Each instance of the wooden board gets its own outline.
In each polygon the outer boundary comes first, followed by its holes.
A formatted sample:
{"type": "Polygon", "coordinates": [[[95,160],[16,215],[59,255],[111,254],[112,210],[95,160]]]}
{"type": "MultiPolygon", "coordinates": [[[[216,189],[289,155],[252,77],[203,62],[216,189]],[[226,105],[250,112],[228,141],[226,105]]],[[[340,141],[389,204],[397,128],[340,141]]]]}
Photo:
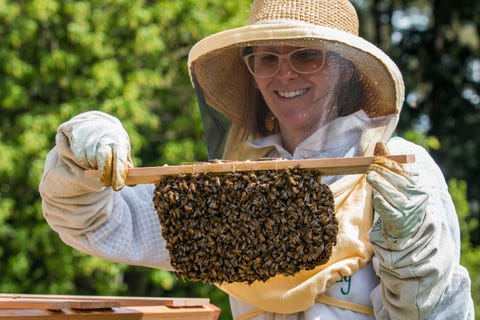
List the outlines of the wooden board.
{"type": "MultiPolygon", "coordinates": [[[[205,162],[186,165],[133,168],[129,169],[126,181],[126,185],[145,184],[156,183],[162,176],[167,175],[192,174],[211,172],[235,172],[261,170],[279,170],[293,167],[308,169],[314,168],[319,170],[324,175],[335,175],[358,174],[365,173],[375,157],[369,157],[333,158],[313,159],[291,160],[274,159],[276,160],[242,161],[212,162],[205,162]]],[[[415,157],[412,153],[408,155],[385,155],[384,157],[402,163],[410,163],[415,161],[415,157]]],[[[85,170],[84,175],[88,178],[99,178],[98,170],[85,170]]]]}
{"type": "Polygon", "coordinates": [[[0,320],[36,320],[40,319],[61,320],[150,320],[215,320],[219,318],[220,309],[211,304],[199,307],[187,307],[183,308],[162,306],[148,307],[150,306],[139,306],[115,308],[104,310],[89,310],[63,309],[59,311],[29,309],[27,310],[0,310],[0,320]]]}
{"type": "Polygon", "coordinates": [[[21,298],[0,298],[0,309],[32,309],[55,310],[63,309],[67,308],[80,309],[102,309],[106,308],[119,307],[121,303],[114,301],[88,300],[68,299],[49,299],[39,298],[35,299],[21,298]]]}
{"type": "Polygon", "coordinates": [[[188,307],[208,305],[210,302],[208,298],[159,298],[137,297],[100,296],[63,295],[45,295],[23,294],[0,294],[0,309],[23,309],[27,308],[34,309],[61,309],[65,308],[86,309],[93,309],[117,307],[130,306],[157,306],[180,307],[188,307]]]}
{"type": "Polygon", "coordinates": [[[213,305],[205,298],[159,298],[137,297],[99,296],[43,295],[21,294],[0,294],[0,319],[24,320],[41,319],[67,320],[71,319],[86,320],[117,320],[132,320],[136,319],[151,320],[157,319],[168,320],[186,319],[199,320],[217,320],[221,310],[213,305]]]}

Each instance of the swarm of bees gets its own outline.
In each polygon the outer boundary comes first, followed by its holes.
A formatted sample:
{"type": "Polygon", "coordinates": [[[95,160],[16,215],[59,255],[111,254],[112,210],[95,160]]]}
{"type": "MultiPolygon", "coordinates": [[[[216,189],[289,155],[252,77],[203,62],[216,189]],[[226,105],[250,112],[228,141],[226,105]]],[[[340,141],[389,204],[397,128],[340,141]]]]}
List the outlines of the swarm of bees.
{"type": "Polygon", "coordinates": [[[166,241],[172,265],[176,270],[178,277],[214,283],[244,282],[250,284],[256,281],[264,282],[276,275],[292,276],[301,270],[309,270],[327,262],[336,243],[338,224],[334,214],[334,199],[331,191],[327,185],[321,183],[321,176],[317,170],[292,168],[284,170],[264,170],[243,172],[204,173],[162,177],[156,184],[153,202],[158,214],[162,228],[162,235],[166,241]]]}

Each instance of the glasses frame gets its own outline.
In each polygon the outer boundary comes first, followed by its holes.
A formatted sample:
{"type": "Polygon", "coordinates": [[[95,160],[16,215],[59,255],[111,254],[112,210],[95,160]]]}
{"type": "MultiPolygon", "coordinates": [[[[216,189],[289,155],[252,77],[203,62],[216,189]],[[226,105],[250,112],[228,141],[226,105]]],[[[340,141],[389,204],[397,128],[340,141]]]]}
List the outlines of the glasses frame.
{"type": "Polygon", "coordinates": [[[254,52],[244,55],[243,59],[249,71],[254,77],[261,78],[268,78],[277,75],[280,70],[281,62],[284,59],[286,59],[291,69],[297,73],[302,74],[309,74],[314,73],[322,69],[325,63],[326,57],[326,52],[320,49],[306,48],[300,48],[295,50],[294,50],[284,54],[280,54],[272,52],[264,51],[266,52],[254,52]],[[302,71],[297,69],[292,63],[290,59],[292,55],[303,51],[317,51],[322,53],[323,58],[321,64],[315,69],[311,71],[302,71]],[[276,69],[272,74],[266,75],[256,75],[253,69],[253,66],[250,66],[249,59],[257,55],[272,55],[277,57],[278,61],[276,69]]]}

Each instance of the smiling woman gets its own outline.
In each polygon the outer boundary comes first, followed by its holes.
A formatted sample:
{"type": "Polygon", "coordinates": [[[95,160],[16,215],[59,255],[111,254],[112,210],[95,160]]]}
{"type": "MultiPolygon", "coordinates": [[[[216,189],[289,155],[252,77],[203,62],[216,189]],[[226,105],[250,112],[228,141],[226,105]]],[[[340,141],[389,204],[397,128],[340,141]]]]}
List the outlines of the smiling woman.
{"type": "Polygon", "coordinates": [[[353,71],[351,65],[341,63],[343,59],[332,53],[324,54],[322,50],[315,49],[290,47],[286,46],[280,47],[261,47],[254,47],[251,54],[245,56],[250,71],[254,77],[259,93],[269,107],[272,114],[278,122],[284,145],[289,152],[293,153],[298,144],[320,128],[339,116],[341,107],[338,103],[338,88],[351,80],[353,71]]]}
{"type": "MultiPolygon", "coordinates": [[[[266,103],[266,93],[259,92],[261,85],[273,80],[273,78],[280,79],[286,76],[282,73],[287,71],[287,77],[299,78],[298,83],[302,79],[312,78],[317,83],[321,78],[312,75],[316,74],[326,80],[330,87],[325,89],[335,101],[330,103],[335,107],[323,112],[314,112],[310,114],[326,117],[328,114],[332,118],[351,114],[359,110],[360,106],[364,105],[361,99],[364,99],[358,70],[352,62],[343,58],[334,52],[315,49],[292,47],[270,47],[247,47],[243,50],[245,62],[256,83],[256,103],[251,106],[252,110],[246,111],[250,116],[245,119],[245,126],[255,134],[263,135],[278,131],[279,115],[273,114],[266,103]],[[290,51],[284,54],[278,54],[283,51],[290,51]],[[292,69],[285,69],[285,64],[292,69]]],[[[312,88],[308,87],[297,89],[284,86],[288,90],[274,90],[275,94],[286,99],[293,99],[306,93],[312,88]]],[[[316,123],[313,127],[328,123],[327,119],[316,123]]]]}

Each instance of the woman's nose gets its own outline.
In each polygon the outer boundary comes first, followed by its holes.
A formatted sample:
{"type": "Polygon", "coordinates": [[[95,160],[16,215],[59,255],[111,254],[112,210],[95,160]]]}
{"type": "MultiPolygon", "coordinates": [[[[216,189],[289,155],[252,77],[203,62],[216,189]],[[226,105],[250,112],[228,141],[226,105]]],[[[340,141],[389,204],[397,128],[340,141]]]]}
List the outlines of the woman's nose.
{"type": "Polygon", "coordinates": [[[280,60],[279,65],[279,70],[277,76],[277,78],[282,79],[280,80],[286,81],[297,77],[298,73],[294,70],[292,68],[288,60],[284,58],[280,60]]]}

